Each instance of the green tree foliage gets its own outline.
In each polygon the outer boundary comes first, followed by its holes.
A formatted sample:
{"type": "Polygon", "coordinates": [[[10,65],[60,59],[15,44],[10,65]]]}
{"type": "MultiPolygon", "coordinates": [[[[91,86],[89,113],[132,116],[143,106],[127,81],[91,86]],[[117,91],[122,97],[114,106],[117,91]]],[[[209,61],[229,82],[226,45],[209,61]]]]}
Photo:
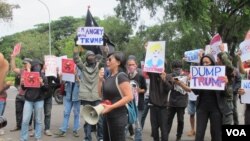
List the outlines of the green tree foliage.
{"type": "Polygon", "coordinates": [[[134,25],[140,16],[141,9],[145,8],[151,11],[151,15],[154,16],[159,8],[164,9],[164,18],[163,16],[164,24],[175,21],[177,25],[175,30],[178,34],[179,39],[178,43],[171,47],[175,47],[178,45],[187,44],[183,41],[195,42],[195,40],[200,40],[199,41],[196,46],[191,47],[199,47],[199,45],[205,46],[210,40],[212,36],[218,33],[222,36],[224,42],[228,43],[230,53],[233,54],[237,46],[244,38],[245,33],[249,30],[250,23],[246,21],[250,20],[250,0],[185,0],[134,0],[124,1],[120,0],[118,5],[116,9],[117,16],[122,17],[127,21],[134,25]],[[196,39],[194,37],[200,38],[196,39]]]}
{"type": "Polygon", "coordinates": [[[4,21],[8,21],[12,20],[13,15],[12,12],[14,8],[19,8],[19,5],[9,4],[6,2],[4,1],[6,0],[0,0],[0,19],[2,19],[4,21]]]}

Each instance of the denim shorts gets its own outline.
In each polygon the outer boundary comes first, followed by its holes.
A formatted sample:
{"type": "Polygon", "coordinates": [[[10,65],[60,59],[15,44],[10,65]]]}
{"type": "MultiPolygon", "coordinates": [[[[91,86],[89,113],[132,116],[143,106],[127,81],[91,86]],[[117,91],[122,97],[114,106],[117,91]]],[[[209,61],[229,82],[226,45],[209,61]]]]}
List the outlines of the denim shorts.
{"type": "Polygon", "coordinates": [[[196,110],[196,101],[193,101],[189,100],[188,103],[188,114],[193,115],[195,114],[196,110]]]}

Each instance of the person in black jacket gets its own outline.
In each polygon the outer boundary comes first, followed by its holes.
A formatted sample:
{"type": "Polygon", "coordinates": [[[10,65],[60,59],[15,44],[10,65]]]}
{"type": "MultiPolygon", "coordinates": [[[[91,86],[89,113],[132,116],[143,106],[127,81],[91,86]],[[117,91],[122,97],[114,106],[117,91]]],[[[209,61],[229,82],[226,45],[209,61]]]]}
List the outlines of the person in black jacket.
{"type": "Polygon", "coordinates": [[[20,141],[28,141],[28,137],[29,137],[28,133],[29,123],[32,113],[33,109],[34,110],[35,120],[35,135],[36,141],[41,141],[42,135],[42,118],[44,102],[44,94],[47,90],[48,92],[48,83],[47,79],[44,74],[45,73],[41,73],[42,67],[42,62],[38,60],[33,60],[31,63],[31,67],[26,71],[31,72],[39,72],[40,74],[40,87],[36,88],[28,87],[24,87],[24,78],[21,79],[21,84],[24,89],[26,89],[25,96],[25,101],[23,113],[23,117],[20,135],[20,141]]]}
{"type": "Polygon", "coordinates": [[[188,77],[184,75],[184,73],[182,70],[182,62],[178,60],[174,60],[171,64],[172,73],[167,76],[170,77],[172,81],[172,86],[171,91],[169,96],[168,107],[168,130],[168,134],[170,133],[173,121],[175,114],[177,114],[177,132],[176,137],[177,135],[176,141],[182,140],[181,139],[181,137],[183,132],[184,124],[184,120],[185,108],[187,107],[188,101],[188,96],[187,92],[191,92],[191,90],[187,85],[188,77]]]}
{"type": "MultiPolygon", "coordinates": [[[[196,132],[195,141],[203,141],[204,139],[206,129],[208,120],[210,120],[210,124],[211,140],[214,141],[222,141],[222,122],[223,116],[227,116],[231,114],[232,114],[232,110],[227,106],[226,99],[225,90],[208,90],[196,89],[192,89],[193,92],[198,95],[197,100],[197,110],[196,119],[197,117],[196,132]]],[[[200,65],[203,66],[214,66],[216,63],[214,58],[212,54],[206,54],[201,58],[200,65]]],[[[227,83],[227,78],[225,75],[224,82],[225,83],[227,83]]]]}

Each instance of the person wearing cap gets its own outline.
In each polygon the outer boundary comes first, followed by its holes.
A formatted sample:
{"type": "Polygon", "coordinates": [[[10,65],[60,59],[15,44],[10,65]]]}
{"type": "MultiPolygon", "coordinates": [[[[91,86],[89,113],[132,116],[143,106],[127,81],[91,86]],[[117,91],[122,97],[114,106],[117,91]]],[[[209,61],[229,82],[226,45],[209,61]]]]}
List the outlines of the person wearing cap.
{"type": "MultiPolygon", "coordinates": [[[[23,114],[24,100],[24,96],[25,90],[22,89],[20,85],[20,79],[23,72],[27,70],[27,69],[30,65],[30,62],[33,60],[29,58],[24,58],[22,63],[23,65],[23,67],[21,68],[16,67],[15,59],[16,57],[15,55],[11,55],[10,66],[11,64],[11,69],[16,75],[15,80],[15,82],[14,86],[18,89],[18,94],[16,95],[15,104],[16,121],[16,125],[13,130],[12,128],[10,131],[12,132],[17,131],[21,129],[22,119],[23,114]]],[[[30,126],[30,131],[31,129],[32,119],[31,119],[29,124],[30,126]]]]}
{"type": "MultiPolygon", "coordinates": [[[[84,61],[83,63],[79,56],[79,51],[77,47],[75,47],[74,50],[74,54],[73,58],[75,63],[80,70],[84,78],[80,80],[79,95],[79,99],[80,99],[83,106],[87,105],[96,106],[100,104],[101,100],[100,96],[99,98],[97,87],[98,83],[98,76],[100,64],[101,63],[97,61],[96,56],[93,51],[88,50],[85,55],[86,59],[85,63],[84,61]]],[[[102,116],[101,115],[98,122],[96,125],[91,125],[86,122],[85,121],[83,129],[84,127],[85,140],[90,141],[92,140],[91,134],[91,130],[92,132],[96,127],[97,133],[97,140],[99,141],[103,140],[102,118],[102,116]]]]}
{"type": "Polygon", "coordinates": [[[49,88],[48,83],[47,77],[42,72],[43,65],[41,61],[36,59],[34,59],[31,63],[31,65],[28,69],[27,67],[27,72],[38,72],[40,75],[40,79],[39,77],[40,83],[40,87],[28,87],[24,86],[24,78],[21,79],[21,85],[24,90],[26,90],[25,94],[24,95],[25,101],[23,113],[23,117],[20,135],[20,141],[27,141],[29,140],[28,129],[29,122],[32,115],[33,110],[34,111],[35,127],[35,136],[36,141],[41,141],[42,135],[42,119],[44,104],[44,96],[45,92],[47,92],[49,88]]]}

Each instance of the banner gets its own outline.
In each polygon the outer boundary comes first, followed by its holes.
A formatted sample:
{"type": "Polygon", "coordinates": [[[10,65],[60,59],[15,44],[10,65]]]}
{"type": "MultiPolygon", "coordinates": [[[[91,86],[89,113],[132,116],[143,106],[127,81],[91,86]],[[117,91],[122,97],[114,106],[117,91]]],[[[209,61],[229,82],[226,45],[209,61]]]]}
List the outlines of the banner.
{"type": "Polygon", "coordinates": [[[146,56],[145,58],[143,71],[147,72],[162,73],[164,71],[165,53],[165,41],[150,41],[152,42],[148,42],[148,44],[146,52],[146,56]]]}
{"type": "Polygon", "coordinates": [[[199,63],[200,61],[200,56],[199,55],[201,51],[201,49],[195,49],[197,50],[192,50],[184,52],[184,57],[186,62],[188,62],[199,63]]]}
{"type": "Polygon", "coordinates": [[[30,72],[24,71],[22,75],[22,77],[24,80],[24,87],[39,88],[40,86],[40,76],[39,72],[30,72]]]}
{"type": "Polygon", "coordinates": [[[103,42],[104,28],[102,27],[79,27],[77,31],[77,35],[78,39],[77,41],[77,45],[101,45],[105,44],[103,42]]]}
{"type": "Polygon", "coordinates": [[[250,80],[242,80],[241,83],[241,89],[242,87],[245,91],[245,94],[241,95],[241,102],[243,103],[250,104],[250,80]]]}
{"type": "Polygon", "coordinates": [[[57,77],[57,61],[56,63],[57,57],[53,55],[46,55],[44,56],[45,66],[45,76],[53,76],[57,77]]]}
{"type": "Polygon", "coordinates": [[[21,43],[17,43],[14,47],[12,54],[12,55],[16,56],[16,55],[20,54],[21,48],[21,43]]]}
{"type": "Polygon", "coordinates": [[[225,88],[225,82],[223,81],[225,77],[225,66],[191,66],[190,69],[191,77],[190,84],[190,88],[193,89],[202,89],[219,90],[224,90],[225,88]]]}
{"type": "Polygon", "coordinates": [[[240,46],[241,56],[240,55],[241,58],[242,63],[243,62],[249,60],[250,60],[250,39],[248,40],[246,40],[240,43],[239,48],[240,46]]]}

